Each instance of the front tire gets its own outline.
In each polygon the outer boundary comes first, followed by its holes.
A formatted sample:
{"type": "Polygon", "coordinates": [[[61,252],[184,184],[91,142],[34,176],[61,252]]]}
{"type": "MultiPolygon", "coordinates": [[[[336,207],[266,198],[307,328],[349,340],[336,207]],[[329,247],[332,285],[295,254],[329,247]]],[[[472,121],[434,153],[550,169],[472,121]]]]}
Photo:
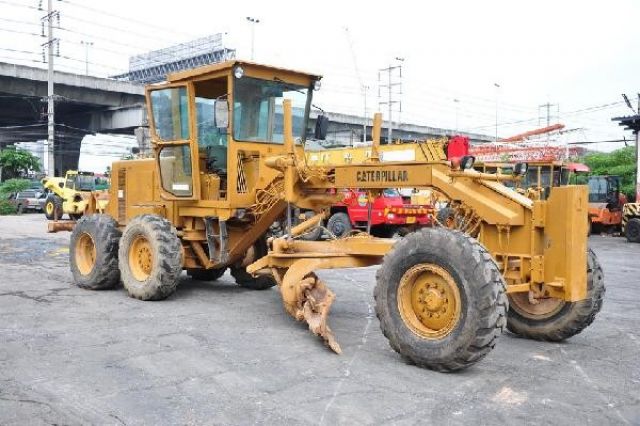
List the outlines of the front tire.
{"type": "Polygon", "coordinates": [[[551,341],[561,341],[580,333],[594,321],[596,315],[602,307],[605,291],[603,271],[594,252],[590,248],[587,255],[587,295],[585,299],[577,302],[565,302],[559,299],[542,299],[535,305],[529,302],[527,293],[515,293],[509,296],[510,300],[510,308],[507,319],[507,326],[510,331],[520,336],[536,340],[551,341]]]}
{"type": "Polygon", "coordinates": [[[485,248],[474,239],[460,232],[443,228],[424,228],[401,239],[385,257],[376,277],[377,283],[375,289],[376,311],[383,332],[393,349],[415,365],[441,371],[453,371],[467,368],[486,356],[493,348],[505,325],[508,306],[504,281],[496,264],[485,248]]]}
{"type": "Polygon", "coordinates": [[[627,223],[625,229],[625,235],[628,241],[635,243],[640,243],[640,218],[631,218],[627,223]]]}
{"type": "Polygon", "coordinates": [[[63,215],[63,203],[62,198],[57,195],[52,193],[47,196],[45,203],[44,209],[45,215],[48,220],[61,219],[63,215]]]}
{"type": "Polygon", "coordinates": [[[92,290],[110,289],[118,284],[120,277],[118,266],[118,248],[121,235],[116,222],[112,217],[100,214],[94,214],[83,218],[76,223],[71,234],[69,255],[70,261],[70,268],[75,282],[79,287],[92,290]]]}
{"type": "Polygon", "coordinates": [[[132,219],[125,229],[120,242],[119,257],[119,264],[123,285],[131,297],[143,300],[163,300],[175,292],[182,269],[183,261],[182,246],[175,229],[169,221],[159,216],[146,214],[132,219]]]}

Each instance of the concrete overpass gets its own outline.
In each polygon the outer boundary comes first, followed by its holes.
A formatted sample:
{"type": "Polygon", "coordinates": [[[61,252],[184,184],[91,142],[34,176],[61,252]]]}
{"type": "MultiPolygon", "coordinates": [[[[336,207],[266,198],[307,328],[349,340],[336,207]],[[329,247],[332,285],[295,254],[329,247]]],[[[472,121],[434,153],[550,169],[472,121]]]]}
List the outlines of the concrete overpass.
{"type": "MultiPolygon", "coordinates": [[[[54,77],[55,87],[56,122],[55,155],[57,173],[62,173],[69,168],[77,168],[81,140],[87,134],[102,132],[107,133],[133,134],[135,128],[145,124],[143,86],[139,84],[61,72],[56,72],[54,77]]],[[[47,71],[43,69],[0,62],[0,147],[16,142],[42,140],[47,138],[47,71]]]]}
{"type": "MultiPolygon", "coordinates": [[[[364,119],[360,116],[331,112],[324,113],[329,117],[329,123],[327,135],[327,141],[322,145],[331,146],[347,146],[351,145],[355,142],[361,142],[364,129],[364,119]]],[[[393,123],[392,139],[396,140],[399,139],[406,141],[423,140],[429,138],[436,138],[447,137],[455,135],[464,135],[469,137],[472,143],[482,143],[494,141],[494,137],[482,134],[463,132],[458,132],[452,129],[448,129],[408,123],[401,123],[399,127],[397,123],[393,123]]],[[[381,143],[387,143],[387,130],[389,125],[388,121],[383,121],[382,126],[381,143]]],[[[372,140],[372,119],[368,119],[366,130],[367,140],[372,140]]],[[[315,124],[315,118],[319,115],[315,111],[311,113],[312,124],[315,124]]]]}
{"type": "MultiPolygon", "coordinates": [[[[69,169],[77,169],[81,142],[85,135],[96,133],[134,134],[136,128],[147,125],[143,85],[138,83],[59,72],[55,72],[56,129],[55,150],[56,174],[60,175],[69,169]]],[[[0,148],[12,143],[42,140],[47,139],[47,72],[43,69],[0,62],[0,148]]],[[[343,146],[362,140],[363,118],[357,116],[329,112],[328,145],[343,146]]],[[[402,124],[394,130],[393,137],[405,140],[411,140],[454,135],[453,130],[410,124],[402,124]]],[[[473,142],[486,142],[493,139],[485,135],[467,134],[473,142]]],[[[371,126],[367,126],[367,139],[371,139],[371,126]]],[[[386,133],[386,121],[383,125],[383,144],[386,133]]],[[[314,111],[312,118],[312,126],[317,115],[314,111]]]]}

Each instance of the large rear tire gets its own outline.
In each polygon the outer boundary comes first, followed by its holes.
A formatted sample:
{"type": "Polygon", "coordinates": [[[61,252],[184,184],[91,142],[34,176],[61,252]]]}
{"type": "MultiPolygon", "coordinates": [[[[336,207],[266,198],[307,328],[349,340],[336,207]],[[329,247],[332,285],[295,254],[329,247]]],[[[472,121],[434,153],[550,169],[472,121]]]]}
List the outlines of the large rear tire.
{"type": "Polygon", "coordinates": [[[70,261],[70,268],[76,285],[82,288],[94,290],[110,289],[118,284],[120,277],[118,266],[118,248],[121,235],[116,222],[112,217],[100,214],[94,214],[80,219],[75,225],[71,234],[69,255],[70,261]]]}
{"type": "Polygon", "coordinates": [[[48,220],[61,219],[63,215],[63,202],[62,198],[55,194],[52,193],[47,196],[45,203],[44,208],[45,215],[48,220]]]}
{"type": "Polygon", "coordinates": [[[143,300],[163,300],[175,292],[182,269],[183,261],[182,247],[175,229],[170,222],[159,216],[146,214],[133,218],[126,227],[120,241],[119,256],[119,264],[123,285],[131,297],[143,300]]]}
{"type": "Polygon", "coordinates": [[[605,292],[604,275],[601,267],[594,252],[590,248],[587,255],[587,295],[585,299],[577,302],[565,302],[559,299],[540,299],[537,304],[531,304],[526,293],[515,293],[509,296],[510,302],[510,308],[507,318],[507,326],[510,331],[520,336],[536,340],[553,341],[561,341],[580,333],[594,321],[596,315],[601,309],[605,292]]]}
{"type": "Polygon", "coordinates": [[[440,371],[453,371],[467,368],[486,356],[492,349],[505,326],[508,307],[504,281],[496,264],[485,248],[474,239],[458,231],[441,228],[425,228],[408,235],[396,243],[394,247],[385,257],[376,277],[378,282],[375,288],[376,311],[383,332],[394,350],[416,365],[440,371]]]}

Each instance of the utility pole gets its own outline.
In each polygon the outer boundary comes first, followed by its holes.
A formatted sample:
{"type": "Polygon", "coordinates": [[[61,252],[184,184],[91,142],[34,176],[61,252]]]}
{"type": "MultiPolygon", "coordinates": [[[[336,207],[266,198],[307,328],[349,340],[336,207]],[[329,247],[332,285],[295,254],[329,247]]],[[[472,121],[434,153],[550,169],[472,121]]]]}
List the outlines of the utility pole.
{"type": "Polygon", "coordinates": [[[254,53],[255,25],[261,22],[260,21],[260,20],[256,18],[250,17],[246,17],[246,20],[250,23],[251,29],[251,59],[253,62],[254,58],[254,53]]]}
{"type": "Polygon", "coordinates": [[[367,126],[368,122],[367,113],[367,92],[369,88],[370,87],[366,85],[362,85],[363,94],[364,102],[364,108],[363,115],[364,119],[363,122],[363,126],[362,143],[366,142],[367,136],[367,126]]]}
{"type": "Polygon", "coordinates": [[[498,104],[500,84],[496,83],[494,83],[495,91],[495,141],[497,144],[498,140],[498,104]]]}
{"type": "Polygon", "coordinates": [[[363,123],[362,142],[365,143],[367,138],[366,134],[367,134],[368,117],[367,116],[367,92],[369,88],[363,81],[358,65],[358,61],[357,60],[352,38],[348,27],[344,27],[345,34],[349,46],[354,68],[355,73],[359,83],[361,89],[363,93],[364,108],[363,115],[363,123]]]}
{"type": "Polygon", "coordinates": [[[634,115],[631,116],[617,117],[611,119],[620,123],[618,124],[624,127],[624,129],[633,131],[636,145],[635,148],[636,172],[635,181],[635,202],[640,204],[640,93],[638,93],[638,108],[634,109],[629,101],[628,97],[624,94],[622,95],[628,107],[633,111],[634,115]]]}
{"type": "Polygon", "coordinates": [[[47,90],[48,94],[47,98],[48,102],[47,111],[48,123],[47,127],[48,131],[47,146],[47,176],[55,176],[55,164],[54,153],[55,133],[54,76],[54,46],[57,45],[59,50],[58,40],[53,37],[53,20],[56,18],[59,24],[60,15],[58,11],[54,11],[52,6],[53,0],[47,0],[47,15],[42,18],[43,27],[45,20],[47,25],[47,42],[43,44],[47,49],[48,70],[47,85],[47,90]]]}
{"type": "MultiPolygon", "coordinates": [[[[388,109],[388,129],[387,142],[388,144],[392,142],[393,121],[393,104],[399,104],[398,112],[401,112],[401,100],[394,100],[394,94],[401,95],[402,93],[401,83],[402,75],[402,65],[390,65],[386,68],[380,69],[378,73],[378,90],[379,106],[386,105],[388,109]],[[381,88],[387,88],[387,101],[381,101],[381,88]],[[387,84],[381,84],[383,74],[386,74],[387,78],[387,84]],[[398,87],[399,89],[396,94],[394,92],[394,87],[398,87]],[[393,80],[397,77],[397,81],[393,80]]],[[[405,59],[396,57],[396,60],[401,62],[405,59]]]]}
{"type": "Polygon", "coordinates": [[[455,104],[455,132],[458,133],[458,122],[459,104],[459,99],[453,99],[453,101],[455,104]]]}
{"type": "Polygon", "coordinates": [[[94,42],[91,42],[82,40],[81,43],[85,48],[85,75],[89,76],[89,47],[94,45],[94,42]]]}

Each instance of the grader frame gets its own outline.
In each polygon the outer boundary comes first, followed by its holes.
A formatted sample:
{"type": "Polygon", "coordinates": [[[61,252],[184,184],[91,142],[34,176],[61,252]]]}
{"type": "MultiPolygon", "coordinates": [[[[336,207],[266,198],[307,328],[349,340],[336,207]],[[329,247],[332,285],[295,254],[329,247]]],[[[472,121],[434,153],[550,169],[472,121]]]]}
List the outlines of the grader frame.
{"type": "MultiPolygon", "coordinates": [[[[505,292],[530,324],[548,323],[550,317],[590,305],[588,318],[557,335],[565,338],[580,331],[593,320],[603,290],[592,296],[592,272],[600,271],[588,253],[586,235],[587,189],[580,186],[553,188],[548,201],[533,201],[502,185],[500,176],[462,169],[459,163],[447,161],[442,151],[430,145],[428,159],[409,162],[379,162],[381,115],[375,115],[372,156],[361,164],[311,165],[306,161],[303,146],[311,104],[311,93],[321,77],[237,60],[170,75],[166,84],[149,86],[146,94],[155,158],[117,162],[112,167],[111,199],[105,217],[88,217],[79,222],[72,236],[70,258],[76,282],[87,288],[103,288],[114,284],[116,275],[99,275],[101,264],[113,264],[113,248],[101,248],[97,241],[92,255],[85,248],[88,234],[95,241],[103,237],[119,241],[118,266],[120,277],[131,296],[143,299],[162,299],[173,292],[182,268],[196,278],[215,279],[229,266],[239,285],[260,290],[278,283],[286,311],[298,320],[302,320],[336,352],[341,350],[326,322],[334,295],[313,272],[321,269],[361,267],[383,263],[376,292],[381,324],[395,350],[419,365],[449,371],[469,366],[487,354],[504,325],[507,306],[505,292]],[[362,188],[372,196],[388,188],[434,188],[473,211],[481,220],[475,240],[451,230],[424,230],[399,243],[362,234],[326,241],[303,241],[297,237],[321,223],[327,208],[337,200],[336,189],[362,188]],[[316,215],[293,227],[292,206],[317,211],[316,215]],[[277,220],[286,223],[285,235],[266,238],[267,229],[277,220]],[[406,259],[412,259],[405,274],[396,275],[406,259]],[[476,337],[462,343],[468,333],[476,337]],[[201,130],[209,125],[208,136],[201,130]],[[88,258],[94,267],[86,268],[88,258]]],[[[556,340],[542,332],[526,328],[526,336],[556,340]]]]}

